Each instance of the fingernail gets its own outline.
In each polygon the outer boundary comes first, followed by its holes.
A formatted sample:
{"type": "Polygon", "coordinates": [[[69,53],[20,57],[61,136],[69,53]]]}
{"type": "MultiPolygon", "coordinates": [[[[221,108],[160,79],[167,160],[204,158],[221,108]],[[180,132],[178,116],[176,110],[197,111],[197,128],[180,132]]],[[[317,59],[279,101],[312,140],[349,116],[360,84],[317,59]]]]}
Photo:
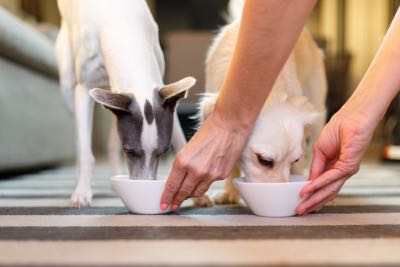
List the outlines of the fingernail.
{"type": "Polygon", "coordinates": [[[172,210],[175,211],[177,210],[179,206],[175,204],[172,206],[172,210]]]}
{"type": "Polygon", "coordinates": [[[168,208],[168,204],[164,203],[162,203],[160,208],[162,208],[160,209],[164,211],[168,208]]]}
{"type": "Polygon", "coordinates": [[[303,214],[305,210],[303,209],[298,209],[297,213],[299,214],[297,215],[302,215],[303,214]]]}

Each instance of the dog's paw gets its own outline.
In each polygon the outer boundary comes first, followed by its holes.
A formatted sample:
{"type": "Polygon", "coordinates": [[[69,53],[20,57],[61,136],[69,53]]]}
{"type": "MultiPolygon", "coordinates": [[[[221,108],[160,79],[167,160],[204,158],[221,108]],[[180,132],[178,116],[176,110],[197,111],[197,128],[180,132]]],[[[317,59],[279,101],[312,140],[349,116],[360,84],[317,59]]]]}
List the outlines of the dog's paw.
{"type": "Polygon", "coordinates": [[[203,195],[205,196],[197,197],[192,199],[193,201],[193,206],[196,207],[211,207],[213,206],[213,202],[212,201],[208,195],[203,195]]]}
{"type": "Polygon", "coordinates": [[[215,195],[214,200],[215,204],[220,205],[231,204],[235,204],[239,203],[240,199],[240,197],[238,194],[234,193],[230,193],[226,191],[220,191],[215,195]]]}
{"type": "Polygon", "coordinates": [[[76,208],[80,208],[87,207],[91,205],[92,195],[92,193],[90,189],[84,189],[86,190],[79,189],[77,188],[74,192],[71,197],[71,205],[76,208]]]}

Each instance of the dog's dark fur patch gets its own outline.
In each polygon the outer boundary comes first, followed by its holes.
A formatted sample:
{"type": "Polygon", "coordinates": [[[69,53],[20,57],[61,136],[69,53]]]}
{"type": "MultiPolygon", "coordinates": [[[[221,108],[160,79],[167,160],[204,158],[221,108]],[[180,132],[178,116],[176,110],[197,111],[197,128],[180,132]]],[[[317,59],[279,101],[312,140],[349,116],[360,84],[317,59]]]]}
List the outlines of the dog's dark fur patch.
{"type": "Polygon", "coordinates": [[[144,113],[147,123],[150,124],[152,123],[154,119],[154,115],[152,106],[148,100],[147,99],[144,107],[144,113]]]}
{"type": "Polygon", "coordinates": [[[163,104],[163,100],[159,94],[155,91],[153,99],[154,115],[156,123],[158,135],[158,142],[157,146],[160,150],[159,153],[169,147],[171,139],[172,134],[173,120],[173,114],[174,110],[171,110],[170,107],[166,107],[163,104]]]}
{"type": "Polygon", "coordinates": [[[136,155],[132,155],[126,154],[126,157],[130,176],[132,177],[136,176],[136,171],[145,168],[145,157],[141,142],[141,135],[143,128],[143,117],[139,105],[135,99],[136,98],[132,98],[131,104],[129,106],[129,113],[116,113],[118,124],[117,122],[118,131],[122,146],[124,150],[129,149],[136,151],[136,155]]]}

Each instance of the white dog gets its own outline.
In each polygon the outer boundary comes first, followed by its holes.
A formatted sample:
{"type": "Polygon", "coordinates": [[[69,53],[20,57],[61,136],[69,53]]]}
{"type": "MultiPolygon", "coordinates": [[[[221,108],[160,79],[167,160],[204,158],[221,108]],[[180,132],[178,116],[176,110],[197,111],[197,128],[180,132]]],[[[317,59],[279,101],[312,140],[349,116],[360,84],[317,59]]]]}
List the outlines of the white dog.
{"type": "Polygon", "coordinates": [[[137,177],[155,179],[159,156],[169,149],[171,138],[175,149],[179,150],[185,145],[186,141],[174,111],[177,101],[186,96],[186,91],[195,84],[195,79],[189,77],[169,85],[163,85],[164,65],[163,54],[159,44],[158,28],[144,0],[59,0],[58,4],[62,17],[62,22],[56,45],[56,55],[59,66],[61,88],[68,107],[74,111],[76,122],[78,178],[71,200],[73,205],[77,207],[89,205],[92,197],[91,188],[91,180],[94,161],[91,146],[92,123],[94,100],[111,110],[115,115],[109,141],[109,156],[114,174],[118,171],[120,146],[118,138],[118,133],[127,159],[130,178],[137,177]],[[106,91],[95,87],[109,87],[112,91],[106,91]]]}
{"type": "MultiPolygon", "coordinates": [[[[257,182],[287,182],[291,173],[303,174],[305,166],[304,154],[306,138],[313,140],[318,134],[325,123],[325,119],[323,114],[327,89],[325,72],[322,53],[313,40],[308,31],[304,30],[272,89],[271,93],[260,114],[239,161],[239,165],[248,181],[257,182]],[[308,136],[304,136],[305,126],[311,126],[307,132],[308,136]]],[[[201,117],[205,118],[213,109],[218,91],[221,87],[231,59],[239,31],[240,17],[243,1],[231,1],[229,6],[232,22],[221,30],[209,50],[206,62],[206,89],[210,94],[204,98],[201,104],[201,117]]],[[[217,195],[215,199],[216,204],[233,203],[239,201],[239,196],[232,185],[230,179],[226,183],[226,190],[217,195]]],[[[240,170],[236,168],[229,178],[241,175],[240,170]]]]}

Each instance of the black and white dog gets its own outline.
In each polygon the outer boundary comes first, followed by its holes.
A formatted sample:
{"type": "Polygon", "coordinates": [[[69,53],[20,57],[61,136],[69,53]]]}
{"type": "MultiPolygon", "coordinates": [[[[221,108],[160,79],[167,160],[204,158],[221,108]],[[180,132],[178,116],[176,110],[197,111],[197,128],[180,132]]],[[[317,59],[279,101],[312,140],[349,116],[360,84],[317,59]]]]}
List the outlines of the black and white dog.
{"type": "Polygon", "coordinates": [[[120,141],[126,155],[130,178],[155,179],[159,156],[169,148],[171,139],[175,149],[180,150],[186,143],[183,133],[174,111],[177,103],[195,83],[195,78],[188,77],[169,85],[163,84],[164,66],[164,57],[159,43],[158,28],[145,1],[141,0],[59,0],[58,4],[62,17],[62,22],[56,45],[56,53],[59,69],[61,89],[68,107],[74,111],[76,122],[78,178],[75,190],[70,198],[74,207],[90,206],[92,195],[91,188],[92,170],[95,165],[91,147],[91,140],[94,100],[112,111],[115,116],[111,130],[109,145],[109,156],[114,174],[118,172],[120,145],[120,141]],[[95,87],[110,87],[110,92],[95,87]]]}

